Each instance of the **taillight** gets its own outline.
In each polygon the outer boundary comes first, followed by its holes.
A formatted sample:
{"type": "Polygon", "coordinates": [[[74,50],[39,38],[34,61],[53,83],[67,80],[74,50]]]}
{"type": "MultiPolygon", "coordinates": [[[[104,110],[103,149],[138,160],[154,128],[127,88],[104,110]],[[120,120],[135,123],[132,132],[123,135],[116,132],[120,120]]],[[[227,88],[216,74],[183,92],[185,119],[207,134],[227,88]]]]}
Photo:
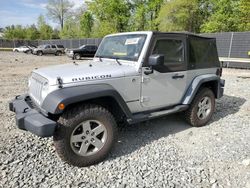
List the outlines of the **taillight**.
{"type": "Polygon", "coordinates": [[[218,68],[216,71],[216,75],[221,77],[222,75],[222,68],[218,68]]]}

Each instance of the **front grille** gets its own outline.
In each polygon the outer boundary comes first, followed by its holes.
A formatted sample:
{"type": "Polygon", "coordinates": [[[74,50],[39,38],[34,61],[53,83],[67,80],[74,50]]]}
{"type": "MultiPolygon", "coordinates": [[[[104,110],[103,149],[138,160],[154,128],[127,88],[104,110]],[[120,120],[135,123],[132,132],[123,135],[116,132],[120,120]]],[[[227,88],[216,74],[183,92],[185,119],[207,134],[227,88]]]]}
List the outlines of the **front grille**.
{"type": "Polygon", "coordinates": [[[43,77],[38,74],[34,73],[32,73],[32,75],[30,79],[29,94],[30,96],[34,101],[35,102],[40,105],[40,104],[42,100],[42,89],[45,82],[47,82],[47,80],[43,77]]]}

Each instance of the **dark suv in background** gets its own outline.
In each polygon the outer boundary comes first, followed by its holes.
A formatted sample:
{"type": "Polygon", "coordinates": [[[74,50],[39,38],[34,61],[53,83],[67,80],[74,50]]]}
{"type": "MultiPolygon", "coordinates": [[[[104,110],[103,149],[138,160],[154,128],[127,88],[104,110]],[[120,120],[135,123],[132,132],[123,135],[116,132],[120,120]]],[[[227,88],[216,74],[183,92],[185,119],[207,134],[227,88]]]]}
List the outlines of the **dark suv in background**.
{"type": "Polygon", "coordinates": [[[73,59],[80,60],[82,56],[83,57],[94,57],[95,54],[98,48],[96,45],[83,45],[78,48],[76,49],[71,49],[67,50],[67,53],[66,51],[67,56],[73,59]]]}
{"type": "Polygon", "coordinates": [[[41,45],[34,49],[33,50],[33,54],[41,56],[45,54],[51,54],[58,55],[58,56],[63,54],[65,50],[65,49],[63,45],[56,45],[44,44],[46,45],[41,45]]]}

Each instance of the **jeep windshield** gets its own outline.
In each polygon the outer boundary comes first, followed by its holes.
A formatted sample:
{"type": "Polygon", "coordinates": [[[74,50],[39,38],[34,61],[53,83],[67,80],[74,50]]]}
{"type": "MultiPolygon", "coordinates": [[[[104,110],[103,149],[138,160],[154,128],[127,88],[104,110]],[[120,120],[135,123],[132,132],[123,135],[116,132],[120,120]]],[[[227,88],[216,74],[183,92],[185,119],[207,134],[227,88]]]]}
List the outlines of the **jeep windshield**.
{"type": "Polygon", "coordinates": [[[131,34],[129,35],[123,35],[111,36],[104,38],[99,47],[96,53],[95,57],[104,58],[118,59],[125,60],[137,61],[139,57],[145,42],[147,35],[143,34],[131,34]]]}

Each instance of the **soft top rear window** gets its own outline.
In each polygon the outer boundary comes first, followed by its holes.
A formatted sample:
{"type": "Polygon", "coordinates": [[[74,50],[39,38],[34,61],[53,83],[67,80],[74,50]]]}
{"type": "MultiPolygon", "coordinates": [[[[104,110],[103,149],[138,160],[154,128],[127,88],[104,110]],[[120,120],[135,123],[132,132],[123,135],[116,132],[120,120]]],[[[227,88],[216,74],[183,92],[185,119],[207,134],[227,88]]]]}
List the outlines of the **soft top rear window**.
{"type": "Polygon", "coordinates": [[[192,68],[206,68],[215,67],[219,66],[218,53],[217,54],[216,40],[211,38],[208,38],[196,37],[193,36],[189,38],[189,67],[192,68]]]}

